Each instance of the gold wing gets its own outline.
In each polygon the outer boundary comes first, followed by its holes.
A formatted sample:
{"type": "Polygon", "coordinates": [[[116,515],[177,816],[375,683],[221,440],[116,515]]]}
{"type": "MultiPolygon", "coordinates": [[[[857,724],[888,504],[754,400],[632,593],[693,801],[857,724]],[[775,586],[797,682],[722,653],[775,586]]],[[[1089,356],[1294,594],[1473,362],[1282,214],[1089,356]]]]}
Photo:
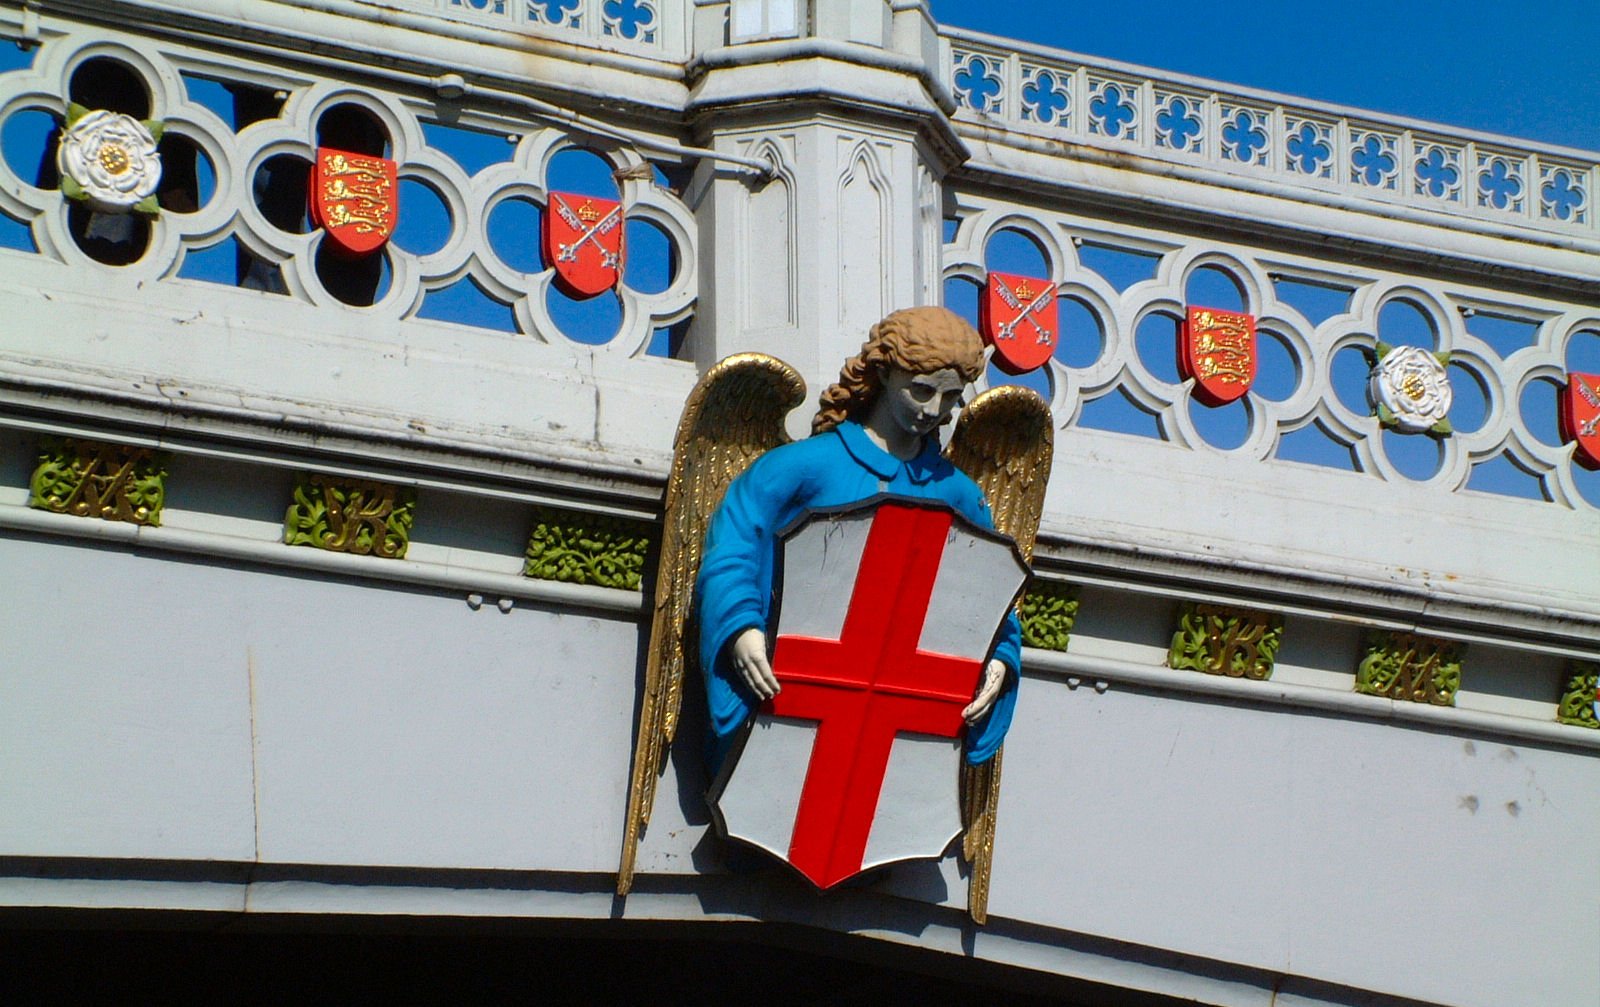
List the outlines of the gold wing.
{"type": "Polygon", "coordinates": [[[691,649],[688,620],[707,527],[729,484],[761,454],[790,440],[784,429],[785,416],[805,399],[805,384],[798,372],[784,362],[759,353],[731,355],[711,368],[700,380],[686,402],[674,441],[674,460],[665,492],[663,536],[655,590],[653,615],[617,885],[619,896],[631,889],[638,843],[649,821],[659,777],[677,727],[683,683],[691,649]]]}
{"type": "MultiPolygon", "coordinates": [[[[997,530],[1015,539],[1025,559],[1031,561],[1053,458],[1053,421],[1046,402],[1034,392],[1021,386],[1000,386],[980,395],[961,415],[946,453],[951,461],[974,480],[985,493],[997,530]]],[[[963,763],[961,786],[963,819],[966,829],[962,850],[970,866],[968,907],[971,918],[981,926],[986,919],[1003,751],[1003,745],[988,762],[977,766],[963,763]]]]}

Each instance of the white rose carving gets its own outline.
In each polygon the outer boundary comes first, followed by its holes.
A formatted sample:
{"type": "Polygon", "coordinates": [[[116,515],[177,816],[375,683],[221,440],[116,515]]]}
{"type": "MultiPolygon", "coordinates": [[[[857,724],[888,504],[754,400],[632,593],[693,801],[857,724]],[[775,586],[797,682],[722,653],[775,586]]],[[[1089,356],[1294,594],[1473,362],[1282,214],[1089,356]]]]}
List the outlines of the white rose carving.
{"type": "MultiPolygon", "coordinates": [[[[92,209],[105,213],[122,213],[132,209],[155,194],[161,175],[161,164],[154,136],[146,126],[128,115],[104,110],[93,110],[78,119],[64,131],[58,148],[57,163],[62,176],[71,180],[92,209]]],[[[63,188],[72,196],[70,185],[63,188]]]]}
{"type": "Polygon", "coordinates": [[[1452,401],[1452,392],[1444,364],[1432,354],[1413,346],[1400,346],[1388,352],[1372,370],[1369,381],[1369,393],[1381,416],[1385,410],[1392,416],[1394,428],[1404,433],[1419,433],[1434,430],[1446,420],[1452,401]]]}

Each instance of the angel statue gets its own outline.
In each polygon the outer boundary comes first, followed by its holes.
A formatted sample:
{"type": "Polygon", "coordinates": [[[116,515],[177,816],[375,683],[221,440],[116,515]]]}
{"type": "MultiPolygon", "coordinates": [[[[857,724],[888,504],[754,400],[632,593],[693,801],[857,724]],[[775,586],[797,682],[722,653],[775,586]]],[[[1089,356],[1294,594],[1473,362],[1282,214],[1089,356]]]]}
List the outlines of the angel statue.
{"type": "MultiPolygon", "coordinates": [[[[867,341],[822,396],[810,438],[790,443],[783,418],[805,398],[804,382],[788,364],[761,354],[737,354],[713,366],[690,395],[679,426],[665,500],[665,524],[618,885],[623,896],[631,889],[635,857],[676,727],[685,671],[696,662],[704,677],[711,733],[707,762],[713,775],[757,712],[783,689],[773,670],[769,638],[779,534],[807,514],[885,495],[942,503],[981,529],[995,529],[1015,541],[1024,559],[1031,557],[1052,457],[1052,423],[1045,402],[1025,387],[1005,386],[985,392],[963,410],[944,454],[936,431],[950,420],[966,388],[984,370],[985,350],[980,335],[958,315],[937,306],[895,311],[872,328],[867,341]]],[[[1020,668],[1020,630],[1015,612],[1007,614],[962,719],[966,722],[960,785],[964,855],[969,865],[969,913],[978,924],[985,921],[1003,741],[1015,706],[1020,668]]]]}

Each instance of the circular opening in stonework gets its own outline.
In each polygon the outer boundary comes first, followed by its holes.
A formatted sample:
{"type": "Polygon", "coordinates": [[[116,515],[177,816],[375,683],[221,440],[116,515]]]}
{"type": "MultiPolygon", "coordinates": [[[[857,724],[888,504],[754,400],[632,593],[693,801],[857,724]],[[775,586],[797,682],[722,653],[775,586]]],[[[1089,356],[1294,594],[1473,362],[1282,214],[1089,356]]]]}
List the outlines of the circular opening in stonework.
{"type": "Polygon", "coordinates": [[[95,57],[86,61],[74,70],[69,83],[68,100],[91,110],[107,110],[126,114],[138,120],[149,119],[151,112],[150,92],[142,76],[124,62],[108,57],[95,57]]]}
{"type": "Polygon", "coordinates": [[[316,274],[326,290],[344,304],[357,307],[370,306],[383,298],[388,292],[392,274],[386,250],[357,257],[339,253],[326,238],[318,246],[314,263],[316,274]]]}
{"type": "Polygon", "coordinates": [[[151,231],[149,220],[139,213],[99,213],[81,203],[73,202],[68,206],[68,229],[74,241],[83,252],[97,261],[107,265],[124,266],[138,261],[148,248],[151,231]]]}
{"type": "Polygon", "coordinates": [[[388,157],[391,149],[387,133],[378,117],[362,106],[347,102],[332,106],[320,115],[317,122],[317,145],[321,147],[376,157],[388,157]]]}
{"type": "Polygon", "coordinates": [[[1043,247],[1036,238],[1022,230],[1010,227],[1001,229],[989,237],[984,248],[984,261],[986,269],[993,272],[1048,279],[1051,275],[1051,265],[1043,247]]]}
{"type": "Polygon", "coordinates": [[[192,213],[205,206],[214,194],[216,186],[215,170],[210,160],[193,140],[170,132],[163,135],[158,147],[162,165],[162,178],[157,194],[161,208],[165,211],[179,213],[192,213]]]}
{"type": "Polygon", "coordinates": [[[269,158],[260,165],[252,182],[253,197],[257,206],[270,224],[287,233],[301,234],[311,230],[308,218],[308,194],[310,162],[294,155],[281,154],[269,158]]]}
{"type": "Polygon", "coordinates": [[[1243,285],[1230,271],[1217,266],[1206,265],[1194,270],[1189,276],[1185,284],[1185,301],[1187,306],[1198,306],[1240,312],[1247,310],[1243,285]]]}

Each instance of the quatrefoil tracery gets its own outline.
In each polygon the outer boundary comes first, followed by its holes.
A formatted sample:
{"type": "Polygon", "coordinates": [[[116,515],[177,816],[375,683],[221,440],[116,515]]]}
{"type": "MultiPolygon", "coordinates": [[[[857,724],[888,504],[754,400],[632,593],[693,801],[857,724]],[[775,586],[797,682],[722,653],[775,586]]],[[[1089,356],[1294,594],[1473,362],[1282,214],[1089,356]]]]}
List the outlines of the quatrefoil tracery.
{"type": "Polygon", "coordinates": [[[1549,499],[1568,506],[1583,506],[1584,498],[1573,479],[1569,445],[1548,444],[1532,434],[1519,406],[1532,381],[1564,382],[1566,346],[1578,333],[1600,331],[1600,317],[1564,306],[1501,304],[1490,294],[1379,272],[1266,257],[1253,250],[1136,232],[1109,233],[1097,222],[971,199],[952,242],[946,245],[946,278],[983,282],[986,246],[1001,231],[1021,233],[1037,245],[1063,298],[1079,301],[1095,316],[1101,331],[1101,353],[1084,367],[1069,367],[1056,358],[1047,364],[1052,411],[1063,426],[1074,424],[1086,402],[1117,391],[1157,419],[1162,438],[1175,446],[1261,460],[1273,459],[1284,436],[1312,425],[1352,454],[1356,468],[1389,481],[1410,481],[1448,491],[1464,489],[1476,466],[1499,457],[1540,480],[1549,499]],[[1189,280],[1201,269],[1219,269],[1239,286],[1243,310],[1256,316],[1262,338],[1278,339],[1296,372],[1289,393],[1277,399],[1253,393],[1243,401],[1249,429],[1240,445],[1227,449],[1214,447],[1195,425],[1188,383],[1168,381],[1150,371],[1134,340],[1141,324],[1153,317],[1182,318],[1189,280]],[[1431,349],[1450,353],[1451,373],[1476,385],[1483,401],[1483,421],[1441,441],[1438,470],[1421,481],[1406,475],[1395,461],[1370,407],[1347,404],[1334,389],[1334,361],[1344,352],[1359,352],[1366,360],[1384,335],[1379,317],[1392,304],[1407,304],[1422,314],[1435,336],[1431,349]],[[1155,276],[1120,290],[1082,262],[1077,247],[1084,242],[1114,244],[1161,256],[1155,276]],[[1464,316],[1479,305],[1494,313],[1540,320],[1536,342],[1505,357],[1468,330],[1464,316]],[[1276,280],[1283,277],[1333,284],[1351,291],[1347,309],[1316,324],[1277,295],[1276,280]]]}
{"type": "MultiPolygon", "coordinates": [[[[207,58],[142,38],[95,35],[55,37],[44,45],[31,68],[0,75],[0,124],[18,112],[40,111],[62,119],[71,75],[91,59],[107,59],[131,70],[149,91],[152,118],[165,120],[168,134],[188,140],[209,163],[215,190],[194,213],[164,213],[152,223],[144,253],[128,264],[108,267],[96,261],[72,238],[68,208],[57,190],[38,188],[0,158],[0,211],[29,225],[40,255],[87,269],[115,269],[116,282],[198,282],[179,278],[187,257],[232,240],[251,256],[280,270],[284,293],[323,309],[343,306],[317,271],[321,230],[286,230],[267,218],[253,191],[268,162],[310,165],[315,155],[317,124],[330,109],[351,105],[373,120],[385,135],[402,184],[425,185],[437,198],[449,221],[435,249],[417,255],[392,242],[382,251],[389,274],[386,287],[365,311],[393,318],[413,318],[429,293],[469,280],[492,299],[510,306],[520,330],[549,342],[566,340],[545,304],[552,270],[518,271],[504,262],[486,235],[487,216],[503,199],[520,194],[543,206],[548,200],[544,180],[551,156],[580,142],[560,131],[469,114],[522,137],[511,158],[492,169],[469,175],[451,156],[429,144],[422,120],[432,113],[433,101],[330,81],[287,76],[281,68],[230,64],[225,75],[284,97],[279,114],[235,129],[191,95],[188,84],[196,78],[214,79],[220,70],[207,58]]],[[[694,310],[697,232],[690,212],[672,193],[650,182],[631,178],[619,183],[630,220],[645,222],[665,236],[675,268],[665,290],[646,292],[628,286],[626,274],[617,291],[621,320],[616,336],[598,349],[628,355],[643,353],[655,330],[683,321],[694,310]]],[[[615,170],[635,173],[646,163],[635,150],[607,142],[594,151],[615,170]]]]}

